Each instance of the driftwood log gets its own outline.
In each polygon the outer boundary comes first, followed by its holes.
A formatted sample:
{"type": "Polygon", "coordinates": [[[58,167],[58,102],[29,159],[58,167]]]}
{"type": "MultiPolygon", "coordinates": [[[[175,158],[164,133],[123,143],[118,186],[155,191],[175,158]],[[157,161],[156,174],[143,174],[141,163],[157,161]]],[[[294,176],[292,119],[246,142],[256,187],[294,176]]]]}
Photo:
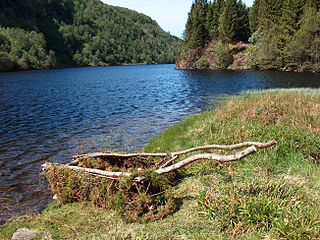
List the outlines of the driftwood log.
{"type": "MultiPolygon", "coordinates": [[[[190,164],[196,161],[203,160],[210,160],[222,163],[236,161],[240,160],[246,157],[255,152],[259,149],[270,148],[278,143],[274,140],[266,143],[256,142],[246,142],[238,144],[230,145],[210,145],[197,147],[175,152],[167,153],[136,153],[130,154],[108,153],[93,153],[75,156],[74,161],[68,164],[64,165],[66,168],[77,171],[82,171],[93,175],[107,178],[112,179],[118,179],[125,176],[130,176],[133,174],[129,172],[110,172],[97,169],[79,167],[74,165],[83,159],[88,158],[97,158],[118,157],[122,158],[141,157],[167,157],[170,159],[157,169],[154,169],[154,171],[159,174],[163,174],[168,173],[172,171],[177,170],[190,164]],[[217,149],[222,150],[235,150],[241,148],[247,148],[242,151],[231,155],[220,155],[212,153],[201,153],[193,155],[187,158],[176,163],[170,164],[175,160],[181,155],[197,151],[201,151],[217,149]]],[[[43,169],[49,168],[53,163],[46,163],[42,165],[43,169]]],[[[141,178],[136,178],[137,181],[141,180],[141,178]]]]}

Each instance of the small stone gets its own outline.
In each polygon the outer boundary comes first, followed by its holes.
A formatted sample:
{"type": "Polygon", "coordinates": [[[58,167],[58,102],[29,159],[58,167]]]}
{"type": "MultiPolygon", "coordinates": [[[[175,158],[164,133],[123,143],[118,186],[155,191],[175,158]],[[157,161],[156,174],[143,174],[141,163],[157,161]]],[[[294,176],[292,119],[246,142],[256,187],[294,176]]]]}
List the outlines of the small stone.
{"type": "Polygon", "coordinates": [[[13,234],[12,239],[13,240],[31,240],[38,236],[39,233],[35,231],[25,228],[21,228],[19,229],[13,234]]]}

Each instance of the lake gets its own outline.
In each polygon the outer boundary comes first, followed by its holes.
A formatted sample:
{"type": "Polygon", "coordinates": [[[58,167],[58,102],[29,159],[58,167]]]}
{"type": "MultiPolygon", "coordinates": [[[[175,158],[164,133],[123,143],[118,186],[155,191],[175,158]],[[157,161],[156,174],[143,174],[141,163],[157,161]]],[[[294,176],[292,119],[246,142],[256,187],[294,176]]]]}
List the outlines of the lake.
{"type": "Polygon", "coordinates": [[[224,96],[238,93],[247,90],[278,88],[300,88],[304,87],[315,88],[320,88],[320,75],[307,73],[292,73],[272,71],[196,71],[175,70],[175,65],[145,65],[141,66],[93,67],[10,73],[0,73],[0,223],[12,216],[35,212],[44,208],[51,197],[44,179],[39,175],[42,163],[49,161],[64,163],[70,161],[72,155],[89,152],[113,150],[128,151],[135,151],[139,150],[153,137],[167,128],[191,115],[214,107],[215,101],[224,96]]]}

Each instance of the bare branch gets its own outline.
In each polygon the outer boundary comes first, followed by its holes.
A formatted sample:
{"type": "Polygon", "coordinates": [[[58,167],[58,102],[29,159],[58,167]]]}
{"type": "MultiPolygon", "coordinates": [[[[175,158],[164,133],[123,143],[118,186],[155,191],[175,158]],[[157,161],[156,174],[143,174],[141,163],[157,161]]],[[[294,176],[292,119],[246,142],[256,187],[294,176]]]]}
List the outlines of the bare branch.
{"type": "Polygon", "coordinates": [[[234,150],[247,147],[253,146],[257,148],[268,148],[273,146],[277,144],[277,141],[273,140],[266,143],[256,142],[247,142],[231,145],[209,145],[192,148],[180,151],[170,153],[172,154],[170,155],[180,155],[196,151],[205,150],[217,149],[218,150],[234,150]]]}
{"type": "Polygon", "coordinates": [[[187,158],[186,159],[179,162],[170,166],[156,170],[157,173],[162,174],[170,172],[181,168],[193,162],[200,160],[212,160],[223,163],[228,162],[240,160],[245,157],[257,151],[256,147],[255,146],[251,146],[243,151],[235,154],[233,155],[222,155],[207,153],[194,155],[187,158]]]}
{"type": "Polygon", "coordinates": [[[217,149],[218,150],[234,150],[247,147],[254,146],[259,149],[272,147],[273,146],[277,144],[277,141],[273,140],[266,143],[256,142],[247,142],[231,145],[209,145],[192,148],[175,152],[167,153],[134,153],[130,154],[112,153],[103,153],[101,152],[78,155],[74,156],[75,161],[76,163],[77,159],[81,159],[87,157],[91,158],[104,157],[118,157],[122,158],[139,157],[161,157],[181,155],[192,152],[196,151],[205,150],[217,149]]]}
{"type": "MultiPolygon", "coordinates": [[[[138,156],[170,156],[171,158],[163,165],[158,169],[153,171],[159,174],[163,174],[168,173],[172,171],[177,170],[190,164],[196,161],[205,160],[211,160],[216,161],[222,163],[236,161],[240,160],[244,158],[257,151],[257,148],[269,148],[278,143],[274,140],[267,143],[249,142],[242,143],[233,145],[211,145],[194,148],[168,154],[166,153],[156,153],[158,154],[150,153],[123,154],[105,153],[98,153],[82,155],[78,156],[72,163],[77,163],[81,158],[81,156],[92,157],[106,156],[110,156],[129,157],[127,158],[138,156]],[[246,149],[242,151],[235,154],[229,155],[220,155],[212,153],[207,153],[197,154],[189,157],[177,163],[167,166],[171,163],[180,155],[188,153],[195,151],[204,150],[214,149],[231,150],[237,149],[247,147],[246,149]]],[[[96,176],[103,177],[114,180],[119,180],[119,178],[126,176],[132,176],[132,172],[110,172],[97,169],[79,167],[68,164],[63,165],[50,163],[42,164],[43,170],[47,169],[54,165],[62,166],[75,171],[84,172],[96,176]]],[[[138,182],[144,179],[143,177],[137,177],[133,180],[138,182]]]]}

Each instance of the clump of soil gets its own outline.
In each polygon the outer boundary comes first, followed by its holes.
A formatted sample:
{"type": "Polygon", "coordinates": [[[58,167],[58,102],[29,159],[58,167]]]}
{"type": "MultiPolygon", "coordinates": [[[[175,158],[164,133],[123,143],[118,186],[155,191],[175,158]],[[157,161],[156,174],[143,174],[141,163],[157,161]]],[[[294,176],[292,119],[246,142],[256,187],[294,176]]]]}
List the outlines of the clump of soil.
{"type": "MultiPolygon", "coordinates": [[[[141,222],[150,221],[161,219],[175,210],[175,202],[173,197],[172,188],[178,177],[177,173],[172,173],[165,175],[160,175],[151,170],[156,168],[155,159],[149,159],[145,157],[135,157],[129,158],[109,156],[106,158],[84,158],[74,165],[81,167],[98,169],[106,171],[129,172],[134,173],[129,177],[122,177],[118,179],[111,179],[93,175],[83,172],[79,172],[69,169],[62,165],[53,165],[45,170],[44,173],[48,181],[51,190],[63,203],[80,202],[89,202],[98,208],[107,209],[112,209],[118,211],[127,222],[137,221],[141,222]],[[137,177],[142,178],[142,181],[136,181],[137,177]]],[[[160,161],[165,161],[165,159],[160,159],[160,161]]]]}
{"type": "Polygon", "coordinates": [[[78,163],[77,162],[77,166],[87,168],[92,168],[106,171],[115,172],[130,172],[135,169],[148,169],[152,168],[152,164],[149,162],[147,158],[143,157],[133,157],[127,158],[121,157],[109,156],[106,158],[101,158],[93,159],[88,157],[83,159],[78,163]]]}

